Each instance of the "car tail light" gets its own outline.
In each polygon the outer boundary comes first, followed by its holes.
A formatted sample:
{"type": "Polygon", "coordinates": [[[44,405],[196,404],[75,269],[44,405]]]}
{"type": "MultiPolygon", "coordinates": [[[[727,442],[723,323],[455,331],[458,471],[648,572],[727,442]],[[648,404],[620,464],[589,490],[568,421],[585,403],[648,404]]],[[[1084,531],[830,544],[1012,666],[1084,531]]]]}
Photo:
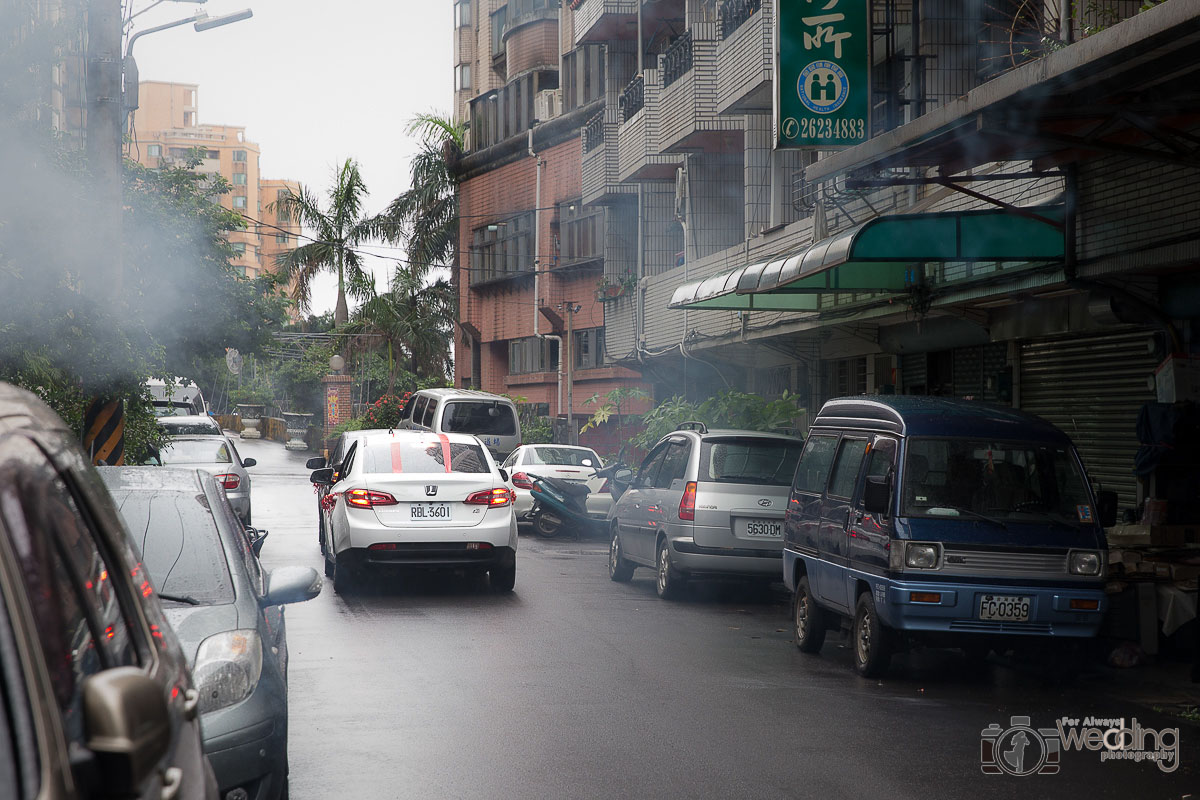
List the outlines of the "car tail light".
{"type": "Polygon", "coordinates": [[[512,483],[515,487],[527,490],[533,489],[534,484],[526,473],[522,472],[517,472],[511,476],[512,483]]]}
{"type": "Polygon", "coordinates": [[[678,517],[682,520],[693,521],[695,517],[697,483],[694,481],[690,481],[685,485],[684,492],[679,507],[678,517]]]}
{"type": "Polygon", "coordinates": [[[226,490],[235,490],[239,488],[240,484],[240,478],[238,475],[231,473],[219,474],[215,476],[216,481],[220,483],[226,490]]]}
{"type": "Polygon", "coordinates": [[[366,489],[351,489],[343,493],[346,504],[359,508],[371,508],[377,506],[395,505],[399,502],[390,494],[366,489]]]}
{"type": "Polygon", "coordinates": [[[506,488],[496,488],[496,489],[481,491],[470,494],[464,501],[466,504],[470,504],[494,506],[506,506],[513,502],[514,498],[514,493],[510,490],[506,488]]]}

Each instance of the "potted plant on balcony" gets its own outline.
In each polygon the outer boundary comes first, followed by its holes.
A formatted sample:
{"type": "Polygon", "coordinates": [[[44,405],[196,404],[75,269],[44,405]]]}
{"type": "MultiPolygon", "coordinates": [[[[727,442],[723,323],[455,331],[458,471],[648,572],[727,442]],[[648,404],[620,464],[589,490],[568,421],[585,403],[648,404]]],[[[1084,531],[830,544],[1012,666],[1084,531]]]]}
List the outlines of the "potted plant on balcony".
{"type": "Polygon", "coordinates": [[[636,288],[637,280],[631,271],[627,270],[618,274],[606,274],[597,281],[596,288],[596,298],[601,302],[613,301],[625,294],[631,292],[636,288]]]}

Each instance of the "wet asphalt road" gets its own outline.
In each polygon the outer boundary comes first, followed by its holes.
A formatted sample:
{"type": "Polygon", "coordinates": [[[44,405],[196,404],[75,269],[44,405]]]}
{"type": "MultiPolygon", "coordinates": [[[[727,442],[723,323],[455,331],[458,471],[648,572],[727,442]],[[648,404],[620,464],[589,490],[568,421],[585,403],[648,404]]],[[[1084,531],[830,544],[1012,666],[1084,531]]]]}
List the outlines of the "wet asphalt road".
{"type": "MultiPolygon", "coordinates": [[[[1036,669],[991,663],[985,675],[970,674],[954,651],[928,651],[898,660],[883,682],[857,678],[843,637],[831,635],[819,657],[801,655],[791,642],[789,612],[782,585],[773,593],[728,583],[695,586],[680,603],[658,600],[649,570],[638,570],[631,585],[608,581],[605,541],[542,540],[522,535],[514,594],[490,595],[485,581],[447,575],[375,582],[360,594],[344,599],[328,583],[315,600],[288,608],[291,797],[295,800],[322,798],[896,798],[1075,797],[1200,798],[1200,728],[1108,696],[1103,675],[1089,676],[1068,686],[1047,684],[1036,669]],[[1051,727],[1060,716],[1136,717],[1145,728],[1181,727],[1180,768],[1167,775],[1151,763],[1104,762],[1096,752],[1067,752],[1058,774],[1018,777],[980,773],[980,732],[995,722],[1006,729],[1012,715],[1031,716],[1034,727],[1051,727]]],[[[259,460],[252,470],[255,524],[271,531],[261,557],[267,568],[296,564],[322,568],[316,535],[316,505],[303,462],[312,453],[289,453],[274,442],[243,442],[240,451],[259,460]]]]}

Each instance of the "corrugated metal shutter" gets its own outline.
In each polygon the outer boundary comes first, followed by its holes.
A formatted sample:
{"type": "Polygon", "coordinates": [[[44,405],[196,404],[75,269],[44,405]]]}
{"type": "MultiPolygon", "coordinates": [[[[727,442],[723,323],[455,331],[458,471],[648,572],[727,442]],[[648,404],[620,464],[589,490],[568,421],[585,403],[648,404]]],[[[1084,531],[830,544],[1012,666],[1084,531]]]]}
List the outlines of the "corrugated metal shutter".
{"type": "Polygon", "coordinates": [[[1020,349],[1020,408],[1048,419],[1069,434],[1078,448],[1092,481],[1118,493],[1122,508],[1136,505],[1136,480],[1131,471],[1137,446],[1136,421],[1140,406],[1156,399],[1148,383],[1157,362],[1147,346],[1153,334],[1147,329],[1117,333],[1023,342],[1020,349]]]}

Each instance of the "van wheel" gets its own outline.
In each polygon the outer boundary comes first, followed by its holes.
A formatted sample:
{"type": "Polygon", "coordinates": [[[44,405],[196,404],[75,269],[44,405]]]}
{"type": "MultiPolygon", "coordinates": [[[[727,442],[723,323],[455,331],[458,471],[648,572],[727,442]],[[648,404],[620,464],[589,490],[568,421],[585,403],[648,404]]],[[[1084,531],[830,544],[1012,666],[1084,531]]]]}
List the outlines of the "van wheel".
{"type": "Polygon", "coordinates": [[[872,678],[882,676],[890,665],[891,649],[887,631],[879,620],[874,602],[869,591],[865,591],[858,596],[852,634],[852,638],[856,671],[864,677],[872,678]]]}
{"type": "Polygon", "coordinates": [[[807,576],[803,576],[799,579],[793,599],[794,638],[799,651],[807,653],[817,653],[822,648],[826,633],[826,624],[823,611],[817,606],[812,597],[807,576]]]}
{"type": "Polygon", "coordinates": [[[616,525],[614,525],[610,544],[609,563],[609,576],[612,581],[625,583],[631,580],[636,567],[624,558],[616,525]]]}
{"type": "Polygon", "coordinates": [[[683,575],[674,568],[671,562],[669,543],[664,539],[659,545],[656,562],[657,568],[656,590],[659,597],[665,600],[673,600],[678,598],[681,593],[686,580],[683,575]]]}

